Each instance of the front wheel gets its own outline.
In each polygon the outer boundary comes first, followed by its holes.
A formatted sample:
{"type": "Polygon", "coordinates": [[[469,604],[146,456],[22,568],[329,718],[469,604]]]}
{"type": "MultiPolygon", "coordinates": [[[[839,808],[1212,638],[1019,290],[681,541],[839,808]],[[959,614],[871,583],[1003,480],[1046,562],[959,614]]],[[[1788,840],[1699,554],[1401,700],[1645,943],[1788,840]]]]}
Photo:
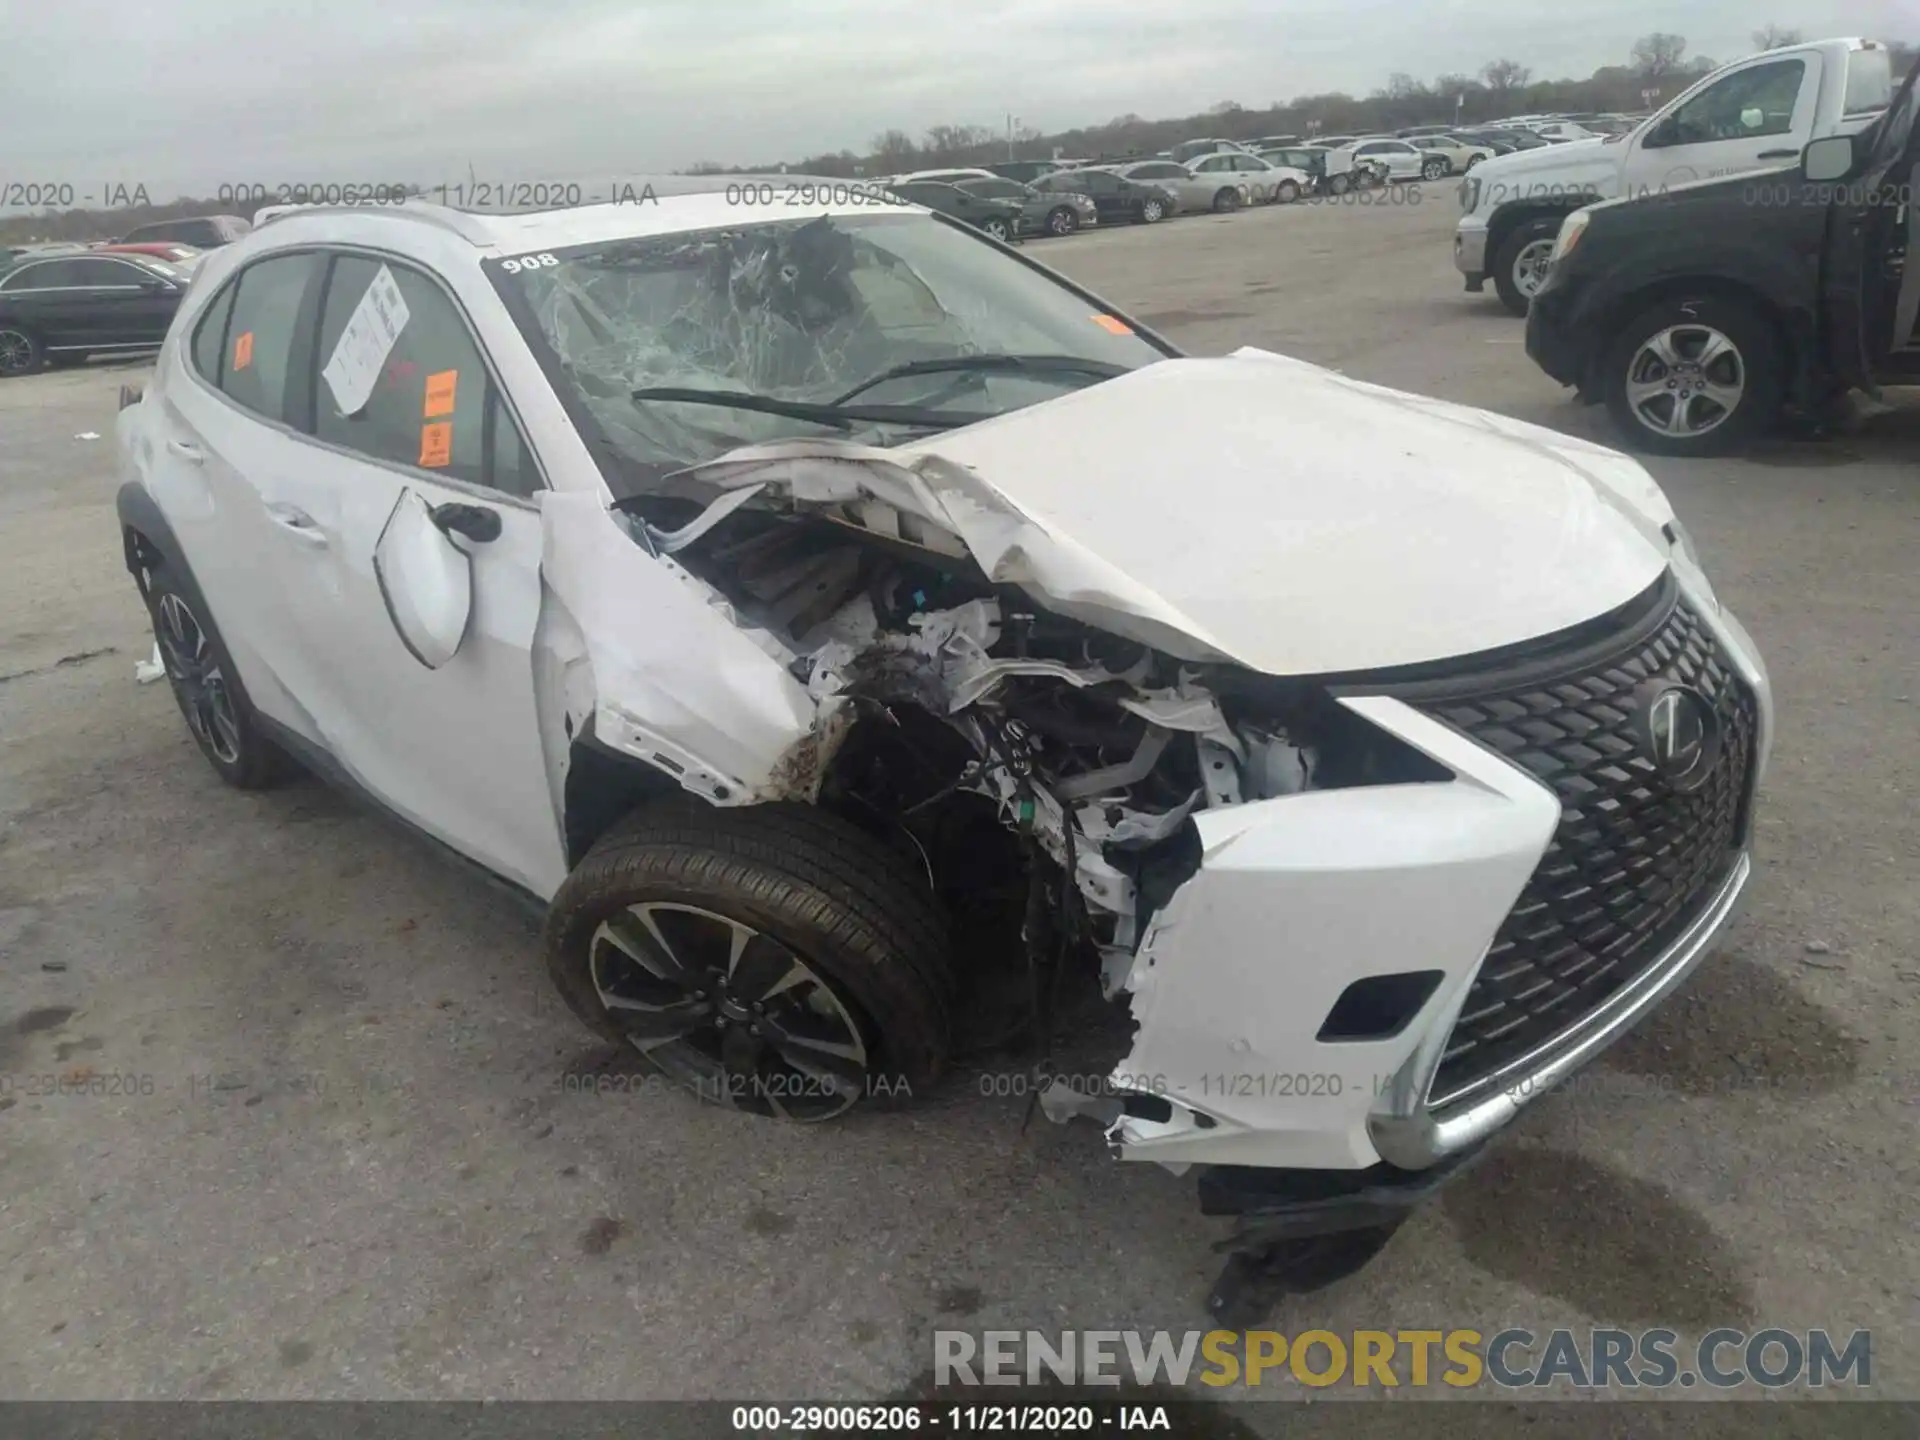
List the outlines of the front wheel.
{"type": "Polygon", "coordinates": [[[1533,295],[1545,281],[1553,248],[1562,220],[1562,216],[1555,215],[1528,220],[1516,228],[1501,245],[1495,255],[1492,274],[1499,297],[1510,312],[1517,316],[1526,316],[1533,295]]]}
{"type": "Polygon", "coordinates": [[[1077,217],[1070,208],[1062,206],[1050,211],[1046,221],[1046,228],[1049,234],[1059,237],[1071,234],[1077,229],[1077,217]]]}
{"type": "Polygon", "coordinates": [[[545,933],[548,972],[570,1007],[589,1027],[708,1102],[777,1118],[816,1122],[833,1118],[868,1100],[924,1097],[939,1079],[948,1061],[951,983],[947,928],[920,869],[851,823],[809,806],[781,803],[724,810],[679,797],[640,810],[595,845],[553,898],[545,933]]]}
{"type": "Polygon", "coordinates": [[[1141,222],[1147,224],[1155,224],[1162,220],[1166,213],[1166,204],[1158,198],[1149,198],[1142,203],[1139,212],[1141,222]]]}
{"type": "Polygon", "coordinates": [[[1286,204],[1294,203],[1300,198],[1301,192],[1299,187],[1294,181],[1284,181],[1278,187],[1275,196],[1276,202],[1286,204]]]}
{"type": "Polygon", "coordinates": [[[1678,456],[1706,456],[1728,453],[1777,420],[1781,407],[1786,370],[1782,348],[1772,325],[1749,305],[1720,296],[1680,296],[1642,312],[1619,333],[1603,361],[1603,393],[1613,418],[1635,447],[1655,453],[1678,456]]]}
{"type": "Polygon", "coordinates": [[[1235,187],[1224,187],[1217,192],[1212,201],[1212,208],[1215,213],[1225,213],[1236,210],[1240,207],[1241,199],[1240,193],[1235,187]]]}
{"type": "Polygon", "coordinates": [[[1443,178],[1450,172],[1450,165],[1443,159],[1436,158],[1425,161],[1421,168],[1421,174],[1424,179],[1431,181],[1443,178]]]}
{"type": "Polygon", "coordinates": [[[986,219],[982,224],[982,228],[986,234],[1003,243],[1010,241],[1012,234],[1012,229],[1007,221],[998,217],[986,219]]]}
{"type": "Polygon", "coordinates": [[[1352,189],[1352,177],[1345,172],[1332,176],[1328,183],[1329,192],[1336,196],[1344,196],[1352,189]]]}

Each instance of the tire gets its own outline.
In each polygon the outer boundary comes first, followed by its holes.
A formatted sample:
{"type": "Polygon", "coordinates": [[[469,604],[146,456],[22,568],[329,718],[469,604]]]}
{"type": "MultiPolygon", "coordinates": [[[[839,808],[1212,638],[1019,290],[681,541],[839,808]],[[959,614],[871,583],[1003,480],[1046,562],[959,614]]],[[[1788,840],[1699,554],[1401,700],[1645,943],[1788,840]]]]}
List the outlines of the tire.
{"type": "Polygon", "coordinates": [[[198,586],[171,560],[163,556],[145,566],[142,588],[171,688],[196,745],[223,781],[242,790],[267,789],[284,778],[293,767],[288,756],[264,734],[198,586]]]}
{"type": "Polygon", "coordinates": [[[923,1097],[937,1084],[949,1063],[952,984],[947,922],[918,866],[847,821],[808,805],[780,803],[725,810],[678,797],[639,809],[594,846],[554,895],[544,943],[550,975],[568,1005],[588,1027],[712,1103],[795,1119],[828,1120],[866,1101],[923,1097]],[[845,1036],[832,1056],[793,1042],[803,1023],[820,1037],[845,1036]],[[765,990],[770,975],[791,976],[797,967],[807,978],[765,990]],[[736,953],[738,961],[725,973],[705,960],[736,953]],[[836,1066],[817,1074],[795,1069],[789,1054],[814,1067],[836,1066]],[[665,938],[679,951],[650,943],[665,938]]]}
{"type": "Polygon", "coordinates": [[[1240,209],[1240,193],[1235,187],[1223,187],[1213,197],[1211,208],[1216,213],[1226,213],[1240,209]]]}
{"type": "Polygon", "coordinates": [[[1002,243],[1010,243],[1012,238],[1012,229],[1007,221],[998,217],[992,217],[982,222],[981,228],[989,236],[1002,243]]]}
{"type": "Polygon", "coordinates": [[[1294,181],[1282,181],[1275,191],[1275,203],[1288,204],[1295,203],[1300,199],[1301,193],[1299,186],[1294,181]]]}
{"type": "Polygon", "coordinates": [[[1632,446],[1643,451],[1674,456],[1711,456],[1730,452],[1779,421],[1787,379],[1786,357],[1776,330],[1765,315],[1747,303],[1726,297],[1678,295],[1640,313],[1620,331],[1604,355],[1600,389],[1612,417],[1632,446]],[[1678,357],[1685,369],[1675,370],[1660,358],[1662,353],[1678,357]]]}
{"type": "Polygon", "coordinates": [[[1558,232],[1563,216],[1553,215],[1524,221],[1503,241],[1494,258],[1491,277],[1501,300],[1510,313],[1524,318],[1528,310],[1532,291],[1544,275],[1544,261],[1558,232]],[[1525,278],[1523,272],[1535,275],[1531,283],[1525,278]],[[1535,272],[1531,268],[1537,261],[1540,268],[1535,272]]]}
{"type": "Polygon", "coordinates": [[[0,326],[0,378],[12,378],[37,373],[45,365],[45,352],[37,336],[22,328],[10,326],[0,326]]]}
{"type": "Polygon", "coordinates": [[[1447,160],[1437,158],[1424,161],[1420,173],[1425,180],[1432,181],[1443,178],[1451,172],[1451,165],[1447,160]]]}
{"type": "Polygon", "coordinates": [[[1352,189],[1352,176],[1346,172],[1342,172],[1331,177],[1328,182],[1328,189],[1331,194],[1337,196],[1344,196],[1352,189]]]}
{"type": "Polygon", "coordinates": [[[1463,168],[1463,173],[1469,172],[1479,164],[1484,157],[1477,154],[1471,154],[1467,159],[1463,168]]]}
{"type": "Polygon", "coordinates": [[[1166,217],[1166,203],[1156,197],[1143,201],[1138,212],[1139,222],[1146,224],[1156,224],[1166,217]]]}
{"type": "Polygon", "coordinates": [[[1057,237],[1073,234],[1078,227],[1077,215],[1069,207],[1061,206],[1050,211],[1046,218],[1045,227],[1047,233],[1057,237]]]}

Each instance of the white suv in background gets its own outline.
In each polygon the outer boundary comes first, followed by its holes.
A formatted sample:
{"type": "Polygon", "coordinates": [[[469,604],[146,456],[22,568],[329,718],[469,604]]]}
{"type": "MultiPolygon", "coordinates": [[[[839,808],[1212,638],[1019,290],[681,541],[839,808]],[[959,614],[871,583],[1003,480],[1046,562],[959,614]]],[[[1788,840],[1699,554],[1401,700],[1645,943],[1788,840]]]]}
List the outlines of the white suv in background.
{"type": "Polygon", "coordinates": [[[424,205],[287,212],[207,260],[162,349],[150,389],[119,412],[119,532],[193,741],[223,780],[260,788],[297,763],[353,789],[545,911],[545,965],[583,1024],[709,1102],[805,1121],[931,1093],[952,1062],[955,1028],[979,1012],[982,968],[1009,963],[1037,1054],[1058,1025],[1046,996],[1080,984],[1130,1013],[1101,1091],[1033,1077],[1050,1117],[1095,1116],[1123,1159],[1201,1166],[1209,1203],[1245,1213],[1214,1313],[1234,1318],[1361,1263],[1488,1138],[1661,1001],[1713,947],[1748,883],[1753,804],[1772,730],[1767,675],[1647,471],[1618,453],[1485,412],[1384,389],[1260,350],[1189,359],[1099,298],[948,219],[823,182],[790,210],[743,209],[732,178],[663,182],[641,202],[489,217],[424,205]],[[955,923],[1006,915],[999,941],[955,945],[955,923]]]}

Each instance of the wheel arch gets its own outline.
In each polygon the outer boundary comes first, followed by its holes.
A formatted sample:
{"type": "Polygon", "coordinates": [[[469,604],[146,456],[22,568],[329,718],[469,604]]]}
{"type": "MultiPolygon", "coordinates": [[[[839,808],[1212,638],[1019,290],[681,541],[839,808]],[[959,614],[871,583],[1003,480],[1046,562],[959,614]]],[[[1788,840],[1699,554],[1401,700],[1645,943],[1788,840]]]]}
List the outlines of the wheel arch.
{"type": "Polygon", "coordinates": [[[145,595],[145,572],[154,561],[162,559],[191,576],[191,572],[169,522],[153,497],[138,481],[123,482],[116,496],[116,512],[121,530],[124,563],[145,595]]]}
{"type": "Polygon", "coordinates": [[[1579,202],[1570,200],[1566,202],[1552,201],[1531,201],[1507,204],[1496,209],[1488,223],[1485,251],[1489,264],[1516,229],[1529,222],[1542,219],[1562,219],[1580,206],[1579,202]]]}
{"type": "Polygon", "coordinates": [[[590,723],[572,739],[563,789],[563,833],[569,870],[579,864],[594,844],[637,808],[678,794],[697,799],[664,770],[611,748],[593,737],[590,723]]]}

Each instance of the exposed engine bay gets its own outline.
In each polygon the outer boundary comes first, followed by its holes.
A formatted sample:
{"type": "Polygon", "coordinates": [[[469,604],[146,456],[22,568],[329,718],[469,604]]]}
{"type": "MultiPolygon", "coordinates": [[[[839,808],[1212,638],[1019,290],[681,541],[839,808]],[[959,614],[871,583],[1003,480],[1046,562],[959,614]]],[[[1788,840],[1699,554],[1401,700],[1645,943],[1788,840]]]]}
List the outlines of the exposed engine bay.
{"type": "Polygon", "coordinates": [[[1019,586],[991,581],[955,537],[864,494],[841,505],[800,502],[764,484],[746,485],[704,504],[656,493],[622,503],[659,559],[725,598],[740,629],[778,659],[821,707],[820,731],[832,737],[806,770],[807,799],[849,808],[906,829],[926,856],[944,811],[984,798],[1027,851],[1032,889],[1024,932],[1028,947],[1057,958],[1089,947],[1100,956],[1101,987],[1110,999],[1122,989],[1146,923],[1200,863],[1199,841],[1188,819],[1198,811],[1319,789],[1449,778],[1445,768],[1350,713],[1317,684],[1268,678],[1231,664],[1185,659],[1039,607],[1019,586]]]}

